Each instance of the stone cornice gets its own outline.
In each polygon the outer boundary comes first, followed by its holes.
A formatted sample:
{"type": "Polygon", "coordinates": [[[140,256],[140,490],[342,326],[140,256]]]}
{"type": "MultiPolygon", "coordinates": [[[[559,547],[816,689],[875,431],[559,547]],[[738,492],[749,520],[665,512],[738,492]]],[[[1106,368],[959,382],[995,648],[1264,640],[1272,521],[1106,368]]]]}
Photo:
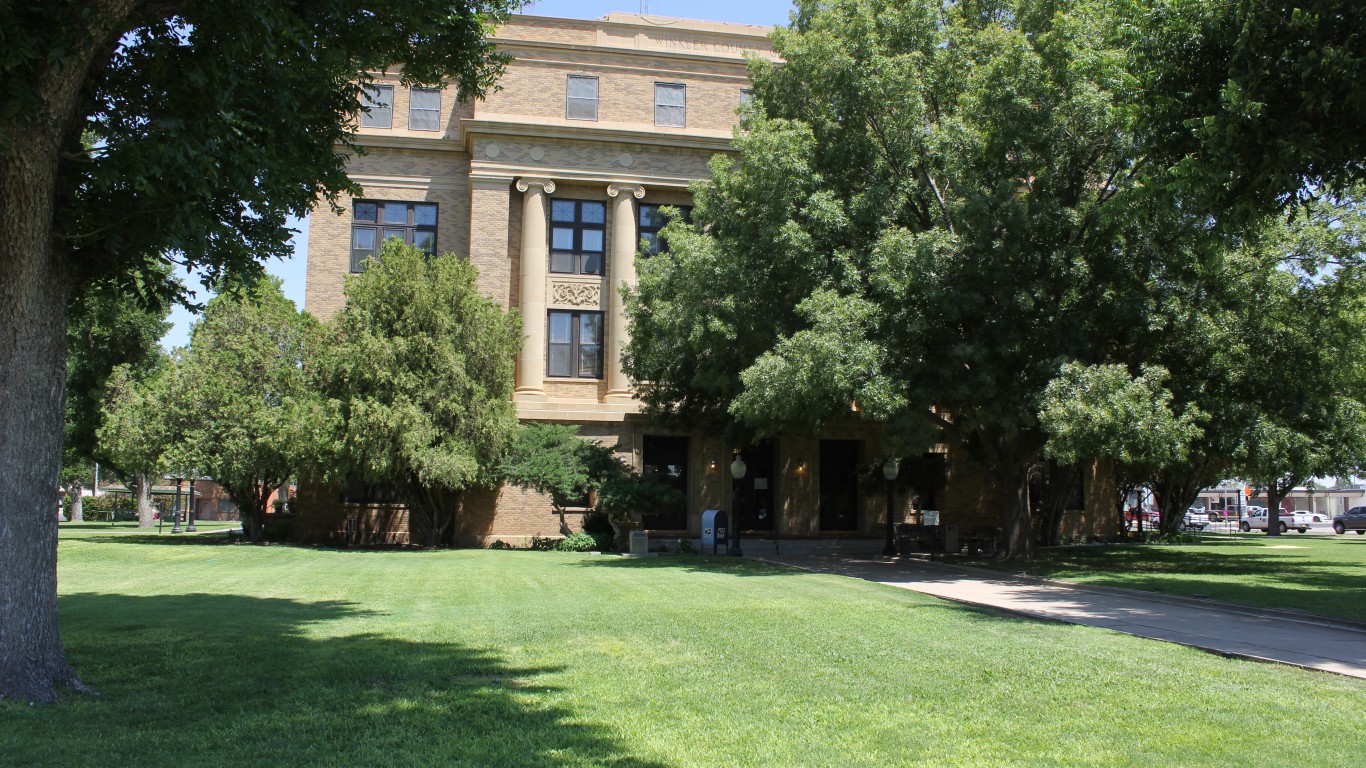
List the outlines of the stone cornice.
{"type": "Polygon", "coordinates": [[[486,136],[533,139],[559,139],[614,143],[636,144],[659,147],[695,149],[713,152],[732,151],[732,137],[728,131],[698,130],[662,131],[655,129],[630,127],[626,124],[547,122],[544,118],[510,115],[505,120],[486,117],[461,120],[465,151],[471,152],[475,136],[486,136]]]}

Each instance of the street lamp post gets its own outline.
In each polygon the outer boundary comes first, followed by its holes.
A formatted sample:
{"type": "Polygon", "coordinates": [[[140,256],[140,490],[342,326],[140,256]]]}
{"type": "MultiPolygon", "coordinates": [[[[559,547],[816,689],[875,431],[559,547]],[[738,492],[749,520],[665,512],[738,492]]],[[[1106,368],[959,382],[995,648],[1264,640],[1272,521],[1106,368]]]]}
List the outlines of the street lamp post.
{"type": "Polygon", "coordinates": [[[887,504],[886,527],[886,539],[883,552],[883,557],[895,557],[897,553],[895,539],[893,517],[894,507],[895,481],[899,472],[899,466],[896,458],[888,458],[882,468],[884,477],[887,482],[887,504]]]}
{"type": "Polygon", "coordinates": [[[195,478],[193,474],[189,480],[187,503],[186,504],[187,523],[186,532],[197,532],[195,524],[195,497],[194,492],[195,478]]]}
{"type": "Polygon", "coordinates": [[[734,511],[733,518],[730,522],[731,528],[731,546],[728,547],[728,551],[731,556],[743,556],[740,544],[741,510],[741,482],[745,476],[747,467],[741,455],[737,453],[730,466],[730,470],[733,480],[733,507],[734,511]]]}
{"type": "Polygon", "coordinates": [[[174,518],[173,523],[172,534],[178,534],[182,532],[181,521],[181,495],[183,478],[179,476],[175,477],[176,485],[175,499],[173,513],[174,518]]]}

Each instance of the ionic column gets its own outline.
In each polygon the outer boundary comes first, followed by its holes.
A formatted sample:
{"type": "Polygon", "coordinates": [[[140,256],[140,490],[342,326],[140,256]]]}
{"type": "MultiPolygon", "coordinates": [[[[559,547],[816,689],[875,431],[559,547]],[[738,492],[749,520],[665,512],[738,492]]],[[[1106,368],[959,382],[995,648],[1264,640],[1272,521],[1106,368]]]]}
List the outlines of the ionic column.
{"type": "Polygon", "coordinates": [[[518,361],[517,384],[514,394],[516,400],[544,399],[546,395],[544,387],[546,344],[546,287],[548,264],[548,231],[546,197],[555,191],[555,183],[547,179],[525,178],[517,180],[516,188],[524,194],[521,233],[520,304],[524,325],[524,341],[518,361]]]}
{"type": "Polygon", "coordinates": [[[605,399],[620,401],[633,399],[628,378],[622,369],[621,356],[629,339],[621,287],[623,283],[633,285],[636,279],[634,261],[639,241],[632,198],[641,199],[646,194],[643,185],[608,184],[607,195],[613,199],[611,259],[608,271],[608,308],[607,351],[608,391],[605,399]]]}

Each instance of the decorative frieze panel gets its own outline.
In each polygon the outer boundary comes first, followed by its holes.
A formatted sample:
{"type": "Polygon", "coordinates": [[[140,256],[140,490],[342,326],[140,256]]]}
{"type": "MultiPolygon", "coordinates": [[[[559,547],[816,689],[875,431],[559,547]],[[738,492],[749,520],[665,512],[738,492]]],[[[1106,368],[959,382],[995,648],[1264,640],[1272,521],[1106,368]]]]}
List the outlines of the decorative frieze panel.
{"type": "Polygon", "coordinates": [[[556,305],[578,307],[601,307],[601,286],[596,283],[564,282],[553,282],[551,293],[551,304],[556,305]]]}

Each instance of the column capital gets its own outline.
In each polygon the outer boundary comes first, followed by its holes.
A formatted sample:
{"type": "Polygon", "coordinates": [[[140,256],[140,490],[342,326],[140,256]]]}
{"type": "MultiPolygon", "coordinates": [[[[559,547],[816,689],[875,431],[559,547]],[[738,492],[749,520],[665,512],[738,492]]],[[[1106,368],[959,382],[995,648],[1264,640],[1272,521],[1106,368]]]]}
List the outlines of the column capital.
{"type": "Polygon", "coordinates": [[[542,178],[531,178],[526,177],[518,179],[516,183],[517,190],[524,193],[528,191],[531,186],[540,186],[546,194],[553,194],[556,188],[556,186],[553,180],[542,178]]]}
{"type": "Polygon", "coordinates": [[[646,191],[643,185],[637,184],[614,183],[607,185],[607,193],[610,198],[616,198],[621,192],[627,192],[637,199],[642,199],[645,195],[646,191]]]}

